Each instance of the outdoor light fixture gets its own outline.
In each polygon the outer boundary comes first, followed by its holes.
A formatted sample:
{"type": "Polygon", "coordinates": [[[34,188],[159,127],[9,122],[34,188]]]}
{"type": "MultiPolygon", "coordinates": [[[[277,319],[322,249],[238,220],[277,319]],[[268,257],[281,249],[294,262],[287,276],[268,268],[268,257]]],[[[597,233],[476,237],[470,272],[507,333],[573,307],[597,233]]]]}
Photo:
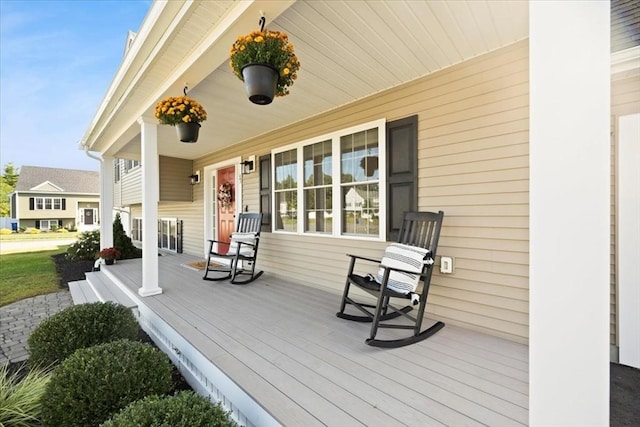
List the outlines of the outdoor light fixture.
{"type": "Polygon", "coordinates": [[[245,174],[249,174],[255,170],[254,166],[255,164],[255,156],[249,156],[247,160],[245,160],[241,163],[242,165],[242,173],[245,174]]]}
{"type": "Polygon", "coordinates": [[[191,175],[189,177],[191,186],[199,183],[200,181],[200,175],[198,170],[196,173],[197,174],[191,175]]]}

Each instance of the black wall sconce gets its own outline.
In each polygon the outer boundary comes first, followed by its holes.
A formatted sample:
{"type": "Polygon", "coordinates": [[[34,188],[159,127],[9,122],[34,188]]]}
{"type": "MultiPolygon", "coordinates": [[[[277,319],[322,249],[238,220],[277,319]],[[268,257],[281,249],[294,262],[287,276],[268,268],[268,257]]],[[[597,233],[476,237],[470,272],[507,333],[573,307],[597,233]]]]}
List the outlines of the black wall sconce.
{"type": "Polygon", "coordinates": [[[255,170],[255,156],[249,156],[248,158],[241,163],[242,167],[242,174],[249,174],[255,170]]]}
{"type": "Polygon", "coordinates": [[[189,175],[190,183],[192,185],[198,184],[200,181],[200,173],[198,170],[194,175],[189,175]]]}

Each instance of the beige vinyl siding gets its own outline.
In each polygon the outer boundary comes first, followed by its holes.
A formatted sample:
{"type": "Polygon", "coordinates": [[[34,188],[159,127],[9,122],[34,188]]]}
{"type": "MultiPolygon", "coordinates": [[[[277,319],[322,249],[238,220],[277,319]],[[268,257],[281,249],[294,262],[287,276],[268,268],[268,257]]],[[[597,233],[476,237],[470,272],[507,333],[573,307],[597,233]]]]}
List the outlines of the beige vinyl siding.
{"type": "Polygon", "coordinates": [[[201,256],[205,253],[203,235],[204,226],[203,223],[203,209],[202,205],[197,206],[194,202],[174,202],[172,203],[160,202],[158,212],[158,218],[175,218],[183,221],[183,252],[190,253],[196,255],[201,256]]]}
{"type": "Polygon", "coordinates": [[[616,208],[617,190],[616,182],[617,160],[617,140],[618,134],[617,130],[618,118],[624,115],[640,113],[640,75],[635,75],[630,77],[612,80],[611,97],[612,132],[611,187],[611,255],[610,262],[611,268],[610,279],[610,344],[613,346],[618,346],[617,326],[617,284],[616,271],[617,273],[616,260],[617,257],[616,248],[617,241],[616,236],[617,225],[616,218],[617,206],[616,208]]]}
{"type": "MultiPolygon", "coordinates": [[[[448,322],[524,343],[528,342],[528,209],[529,188],[528,151],[528,42],[526,40],[317,117],[209,155],[193,163],[196,170],[236,156],[265,155],[275,148],[381,118],[390,121],[418,114],[419,210],[445,210],[439,254],[454,257],[455,274],[441,275],[437,269],[432,280],[428,315],[448,322]]],[[[303,284],[327,289],[335,293],[337,309],[348,261],[347,252],[378,257],[387,243],[358,239],[274,233],[263,233],[258,265],[270,274],[303,284]]],[[[243,177],[244,203],[251,212],[259,209],[258,172],[243,177]]],[[[194,187],[193,223],[202,225],[203,184],[194,187]]],[[[195,242],[185,243],[185,251],[199,255],[201,246],[195,242]]]]}
{"type": "Polygon", "coordinates": [[[192,175],[192,161],[163,156],[159,156],[159,170],[160,174],[159,185],[159,193],[160,201],[192,201],[192,188],[189,176],[192,175]]]}
{"type": "Polygon", "coordinates": [[[141,203],[142,199],[142,167],[138,167],[126,172],[122,172],[121,179],[121,200],[122,206],[127,206],[141,203]]]}

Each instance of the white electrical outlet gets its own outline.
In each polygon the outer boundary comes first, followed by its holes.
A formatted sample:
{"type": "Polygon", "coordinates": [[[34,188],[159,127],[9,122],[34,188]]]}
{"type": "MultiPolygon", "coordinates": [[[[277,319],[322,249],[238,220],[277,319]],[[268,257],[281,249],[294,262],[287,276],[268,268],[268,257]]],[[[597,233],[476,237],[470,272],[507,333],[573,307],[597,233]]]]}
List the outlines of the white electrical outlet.
{"type": "Polygon", "coordinates": [[[441,256],[440,263],[440,272],[444,274],[449,274],[453,273],[453,258],[451,257],[441,256]]]}

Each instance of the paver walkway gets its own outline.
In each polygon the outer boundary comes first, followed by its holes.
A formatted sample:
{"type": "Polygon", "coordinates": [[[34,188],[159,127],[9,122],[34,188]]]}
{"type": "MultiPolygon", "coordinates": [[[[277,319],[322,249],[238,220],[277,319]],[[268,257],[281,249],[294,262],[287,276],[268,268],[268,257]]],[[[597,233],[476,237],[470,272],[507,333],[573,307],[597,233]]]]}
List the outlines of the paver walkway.
{"type": "Polygon", "coordinates": [[[27,342],[30,333],[46,318],[74,304],[70,292],[66,289],[57,292],[25,299],[0,308],[0,364],[18,362],[28,359],[27,342]]]}

